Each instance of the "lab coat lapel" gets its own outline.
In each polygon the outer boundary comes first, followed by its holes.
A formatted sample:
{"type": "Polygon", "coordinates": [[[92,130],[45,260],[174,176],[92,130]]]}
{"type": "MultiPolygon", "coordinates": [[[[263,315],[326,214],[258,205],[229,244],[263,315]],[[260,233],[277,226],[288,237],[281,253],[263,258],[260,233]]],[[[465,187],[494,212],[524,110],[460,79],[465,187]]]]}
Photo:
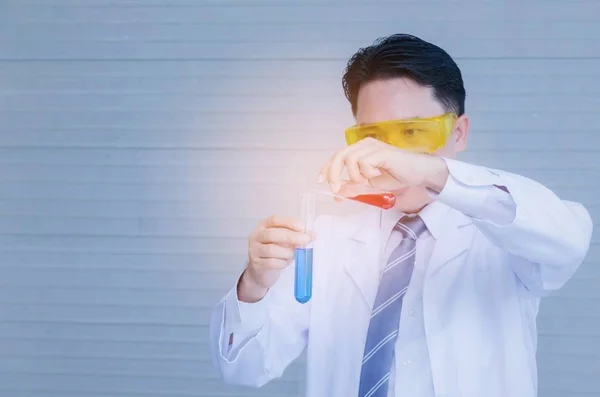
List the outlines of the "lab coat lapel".
{"type": "Polygon", "coordinates": [[[375,298],[379,281],[380,249],[380,219],[381,214],[380,210],[367,211],[361,218],[354,233],[347,240],[348,248],[344,256],[344,268],[352,280],[354,287],[360,291],[367,310],[371,311],[375,298]]]}
{"type": "Polygon", "coordinates": [[[453,209],[448,208],[444,221],[437,236],[427,269],[428,276],[432,276],[442,268],[446,264],[466,251],[469,247],[473,237],[474,227],[468,217],[461,213],[453,209]]]}
{"type": "MultiPolygon", "coordinates": [[[[376,296],[379,280],[382,243],[380,234],[381,210],[366,212],[355,226],[356,230],[348,239],[342,258],[344,262],[344,268],[352,280],[353,286],[359,290],[367,309],[371,310],[376,296]]],[[[427,270],[428,276],[432,276],[446,264],[467,250],[472,240],[474,227],[468,217],[446,206],[446,211],[442,211],[436,215],[441,217],[440,227],[427,270]]]]}

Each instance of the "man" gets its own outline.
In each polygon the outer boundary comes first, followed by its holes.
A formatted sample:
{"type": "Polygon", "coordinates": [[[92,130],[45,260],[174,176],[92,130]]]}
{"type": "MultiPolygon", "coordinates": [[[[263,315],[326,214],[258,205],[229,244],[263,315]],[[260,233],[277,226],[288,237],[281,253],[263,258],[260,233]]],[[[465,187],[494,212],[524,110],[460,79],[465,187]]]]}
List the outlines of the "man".
{"type": "Polygon", "coordinates": [[[348,146],[334,155],[318,175],[335,193],[345,184],[340,177],[345,168],[351,181],[390,189],[397,195],[397,207],[384,212],[381,230],[377,210],[342,220],[322,217],[311,235],[302,234],[298,220],[277,216],[264,220],[249,237],[249,262],[239,281],[215,309],[211,330],[213,357],[222,376],[227,382],[258,387],[281,375],[287,366],[307,348],[307,394],[311,397],[534,397],[537,392],[536,343],[536,319],[540,298],[563,286],[585,258],[590,242],[593,222],[583,205],[562,200],[547,188],[525,177],[458,161],[455,155],[466,147],[470,121],[465,113],[465,91],[459,68],[444,50],[411,35],[393,35],[357,52],[349,61],[342,83],[357,123],[346,131],[348,146]],[[311,300],[303,305],[293,299],[293,248],[314,239],[314,292],[311,300]]]}

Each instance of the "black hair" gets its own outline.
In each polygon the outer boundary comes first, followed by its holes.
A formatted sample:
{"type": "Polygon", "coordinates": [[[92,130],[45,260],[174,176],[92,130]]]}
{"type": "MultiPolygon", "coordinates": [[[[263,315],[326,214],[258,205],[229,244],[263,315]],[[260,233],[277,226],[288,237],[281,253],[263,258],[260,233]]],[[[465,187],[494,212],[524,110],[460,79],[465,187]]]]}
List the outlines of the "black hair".
{"type": "Polygon", "coordinates": [[[408,78],[423,86],[432,88],[434,97],[442,104],[447,112],[455,112],[459,116],[465,113],[465,102],[466,94],[460,69],[447,52],[437,46],[412,35],[404,34],[396,34],[378,39],[370,46],[358,50],[349,60],[343,76],[342,83],[345,94],[351,105],[353,115],[356,115],[358,93],[361,86],[366,83],[375,80],[399,78],[408,78]]]}

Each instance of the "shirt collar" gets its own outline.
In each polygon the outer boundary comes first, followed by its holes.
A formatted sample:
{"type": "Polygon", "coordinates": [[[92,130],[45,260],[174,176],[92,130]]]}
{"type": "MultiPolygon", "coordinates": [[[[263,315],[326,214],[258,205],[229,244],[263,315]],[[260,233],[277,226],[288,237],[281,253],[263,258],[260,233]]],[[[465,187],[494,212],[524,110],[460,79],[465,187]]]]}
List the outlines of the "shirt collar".
{"type": "MultiPolygon", "coordinates": [[[[444,219],[448,209],[448,207],[442,203],[437,201],[434,201],[423,208],[418,214],[423,220],[427,228],[427,232],[431,234],[435,239],[439,239],[442,233],[444,225],[444,219]]],[[[407,214],[396,208],[391,209],[386,211],[382,211],[381,228],[382,236],[386,239],[391,233],[395,225],[401,218],[407,214]]]]}

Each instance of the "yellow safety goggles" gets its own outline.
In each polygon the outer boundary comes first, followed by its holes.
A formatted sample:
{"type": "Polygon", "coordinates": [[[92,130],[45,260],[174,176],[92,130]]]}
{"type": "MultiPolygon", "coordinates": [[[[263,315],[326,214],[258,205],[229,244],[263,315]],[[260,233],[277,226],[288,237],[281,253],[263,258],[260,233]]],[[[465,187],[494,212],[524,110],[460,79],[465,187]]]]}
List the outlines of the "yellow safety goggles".
{"type": "Polygon", "coordinates": [[[400,148],[428,153],[432,153],[444,146],[454,127],[457,116],[455,113],[447,113],[439,116],[428,118],[419,118],[399,120],[394,120],[362,125],[356,125],[346,129],[345,134],[347,144],[351,145],[365,138],[370,137],[400,148]]]}

